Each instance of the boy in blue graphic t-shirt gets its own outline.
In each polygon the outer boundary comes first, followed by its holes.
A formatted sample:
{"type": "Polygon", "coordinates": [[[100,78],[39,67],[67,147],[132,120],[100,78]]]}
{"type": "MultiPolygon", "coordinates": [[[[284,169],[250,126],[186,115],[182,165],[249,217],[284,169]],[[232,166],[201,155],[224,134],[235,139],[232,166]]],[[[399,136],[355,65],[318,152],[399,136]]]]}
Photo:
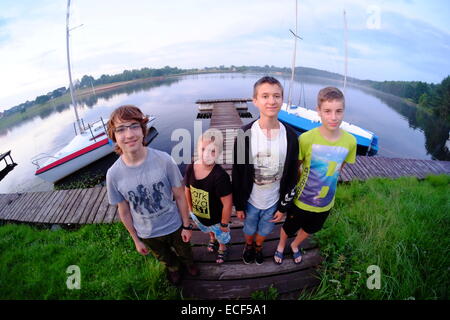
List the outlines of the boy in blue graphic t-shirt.
{"type": "Polygon", "coordinates": [[[288,211],[286,219],[280,233],[280,241],[274,256],[275,263],[281,264],[284,258],[283,254],[287,238],[297,234],[291,245],[295,264],[301,263],[302,256],[299,246],[309,235],[319,231],[327,218],[334,202],[338,178],[341,171],[346,163],[354,163],[356,158],[356,140],[354,136],[339,128],[344,116],[345,106],[344,96],[338,88],[328,87],[319,91],[317,111],[323,125],[302,134],[299,138],[299,158],[301,165],[300,177],[296,187],[297,191],[294,199],[294,203],[288,211]]]}

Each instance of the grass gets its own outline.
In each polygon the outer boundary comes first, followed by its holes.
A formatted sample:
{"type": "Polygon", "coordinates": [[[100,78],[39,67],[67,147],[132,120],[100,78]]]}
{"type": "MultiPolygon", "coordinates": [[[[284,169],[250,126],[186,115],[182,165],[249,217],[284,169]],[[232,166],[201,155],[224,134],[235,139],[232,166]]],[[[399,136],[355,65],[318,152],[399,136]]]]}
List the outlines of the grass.
{"type": "MultiPolygon", "coordinates": [[[[325,260],[320,269],[321,283],[314,291],[301,294],[301,299],[449,299],[450,266],[449,249],[450,201],[448,195],[450,176],[431,176],[421,182],[414,178],[386,179],[371,179],[367,181],[340,185],[337,192],[335,208],[326,223],[324,229],[315,235],[325,260]],[[379,266],[381,273],[380,289],[369,290],[366,283],[371,274],[366,270],[373,265],[379,266]]],[[[52,231],[26,225],[4,224],[0,229],[0,299],[182,299],[181,293],[166,281],[162,266],[152,256],[142,257],[136,252],[132,240],[121,223],[106,225],[86,225],[75,231],[60,230],[52,231]],[[69,290],[65,283],[71,275],[65,272],[70,265],[78,265],[81,272],[81,290],[69,290]]],[[[272,288],[252,294],[253,299],[277,299],[278,291],[272,288]]]]}
{"type": "Polygon", "coordinates": [[[335,207],[321,232],[317,233],[316,238],[325,260],[320,271],[321,284],[314,292],[301,295],[303,299],[449,299],[450,267],[449,249],[450,205],[449,190],[450,176],[429,176],[423,182],[413,178],[403,178],[394,180],[382,179],[372,179],[365,182],[356,182],[338,187],[335,207]],[[380,289],[369,289],[366,282],[374,274],[367,269],[373,265],[380,267],[380,289]]]}
{"type": "Polygon", "coordinates": [[[171,287],[165,279],[163,267],[152,256],[142,257],[135,250],[134,245],[125,228],[120,223],[108,225],[86,225],[76,231],[56,230],[58,231],[41,230],[25,225],[16,225],[10,224],[0,227],[0,288],[0,299],[158,299],[180,299],[180,295],[176,288],[171,287]],[[70,265],[79,266],[81,275],[80,290],[69,290],[65,282],[74,274],[65,272],[70,265]]]}

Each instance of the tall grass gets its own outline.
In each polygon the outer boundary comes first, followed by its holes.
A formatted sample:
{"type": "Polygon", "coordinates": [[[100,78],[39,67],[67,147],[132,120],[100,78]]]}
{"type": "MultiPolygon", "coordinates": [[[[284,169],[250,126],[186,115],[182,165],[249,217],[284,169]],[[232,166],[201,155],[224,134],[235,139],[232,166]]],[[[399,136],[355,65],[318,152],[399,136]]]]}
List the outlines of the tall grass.
{"type": "Polygon", "coordinates": [[[41,230],[25,225],[5,225],[0,228],[0,299],[179,299],[181,294],[167,283],[162,266],[150,255],[144,258],[137,253],[133,243],[124,227],[120,223],[110,225],[87,225],[76,231],[57,230],[59,231],[41,230]],[[69,290],[66,284],[67,279],[73,274],[65,273],[70,265],[76,265],[80,268],[81,276],[81,289],[69,290]]]}
{"type": "MultiPolygon", "coordinates": [[[[323,229],[314,236],[325,260],[319,270],[321,283],[314,291],[300,295],[304,299],[448,299],[450,278],[450,242],[449,231],[450,221],[449,176],[431,176],[421,182],[414,178],[388,179],[372,179],[365,182],[354,182],[338,187],[335,206],[323,229]],[[365,283],[371,275],[366,269],[372,265],[379,266],[381,273],[381,289],[369,289],[365,283]]],[[[57,230],[40,230],[32,226],[7,224],[0,227],[0,299],[181,299],[180,292],[168,284],[162,266],[150,255],[144,258],[137,253],[131,239],[121,223],[107,225],[86,225],[75,231],[57,230]],[[68,290],[66,283],[69,275],[66,271],[71,264],[79,266],[81,273],[81,290],[68,290]]],[[[265,292],[255,292],[252,298],[265,299],[275,299],[278,295],[274,287],[265,292]]]]}
{"type": "Polygon", "coordinates": [[[449,192],[450,176],[429,176],[423,182],[413,178],[403,178],[394,180],[384,179],[372,179],[365,182],[353,182],[348,185],[340,185],[337,190],[336,204],[322,231],[315,235],[325,260],[320,270],[321,284],[314,292],[301,295],[302,299],[448,299],[450,278],[450,227],[450,203],[449,192]],[[373,264],[379,267],[381,276],[380,289],[368,288],[367,279],[374,274],[366,269],[373,264]]]}

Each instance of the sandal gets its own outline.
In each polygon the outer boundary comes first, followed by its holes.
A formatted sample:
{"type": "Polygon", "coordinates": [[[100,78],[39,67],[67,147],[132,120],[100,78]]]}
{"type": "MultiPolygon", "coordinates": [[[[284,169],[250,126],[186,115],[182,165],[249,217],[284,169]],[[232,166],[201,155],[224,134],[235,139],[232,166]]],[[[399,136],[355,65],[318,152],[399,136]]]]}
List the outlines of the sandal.
{"type": "Polygon", "coordinates": [[[207,250],[209,253],[213,253],[217,248],[217,244],[218,244],[216,240],[210,240],[207,246],[207,250]]]}
{"type": "Polygon", "coordinates": [[[228,251],[229,251],[228,249],[222,250],[219,249],[218,251],[217,260],[216,258],[216,263],[220,264],[224,263],[228,256],[228,251]],[[222,262],[219,262],[220,261],[222,262]]]}
{"type": "Polygon", "coordinates": [[[295,264],[300,264],[302,260],[302,254],[300,250],[296,252],[293,252],[293,259],[295,264]],[[298,262],[297,259],[300,258],[300,259],[298,262]]]}
{"type": "Polygon", "coordinates": [[[281,265],[283,261],[284,257],[284,256],[283,252],[281,252],[277,250],[276,249],[274,256],[274,262],[279,265],[281,265]],[[276,257],[280,259],[280,262],[277,262],[275,258],[276,257]]]}

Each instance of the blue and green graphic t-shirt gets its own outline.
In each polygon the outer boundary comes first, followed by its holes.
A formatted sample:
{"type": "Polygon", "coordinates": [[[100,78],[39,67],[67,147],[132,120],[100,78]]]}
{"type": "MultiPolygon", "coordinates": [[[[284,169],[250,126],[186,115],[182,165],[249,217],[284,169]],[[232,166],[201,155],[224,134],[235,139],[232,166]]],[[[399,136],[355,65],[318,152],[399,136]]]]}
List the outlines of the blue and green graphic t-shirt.
{"type": "Polygon", "coordinates": [[[302,163],[302,172],[297,187],[297,193],[294,202],[297,207],[304,210],[315,212],[323,212],[332,208],[334,204],[335,195],[338,178],[343,162],[354,163],[356,159],[356,138],[349,133],[341,129],[341,137],[336,141],[332,142],[325,139],[320,132],[318,127],[302,134],[299,138],[299,147],[300,145],[299,159],[302,163]]]}

